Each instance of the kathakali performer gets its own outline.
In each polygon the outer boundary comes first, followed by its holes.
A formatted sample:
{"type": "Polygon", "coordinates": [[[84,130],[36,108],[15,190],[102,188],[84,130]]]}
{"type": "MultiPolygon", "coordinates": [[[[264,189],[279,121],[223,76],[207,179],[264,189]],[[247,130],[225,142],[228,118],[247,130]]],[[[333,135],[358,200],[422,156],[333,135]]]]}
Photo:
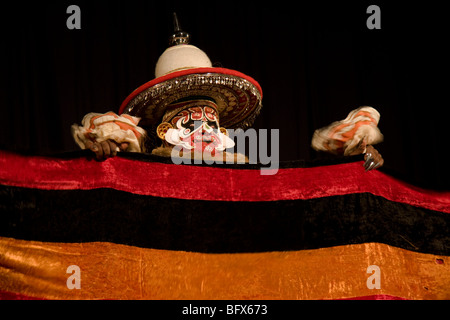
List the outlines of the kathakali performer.
{"type": "MultiPolygon", "coordinates": [[[[81,127],[75,123],[72,127],[73,138],[81,148],[92,150],[99,161],[114,156],[120,151],[137,152],[146,152],[162,156],[171,156],[173,148],[177,146],[181,157],[193,158],[197,156],[225,160],[227,155],[226,149],[232,149],[236,143],[228,137],[227,129],[246,129],[251,127],[262,106],[262,89],[256,80],[235,70],[213,67],[209,58],[203,51],[189,43],[190,36],[179,28],[178,20],[174,14],[175,32],[170,41],[170,46],[160,57],[156,65],[155,79],[144,84],[131,93],[120,106],[119,113],[109,112],[104,114],[90,113],[83,118],[81,127]]],[[[378,128],[380,114],[372,107],[361,107],[351,112],[345,120],[335,122],[315,132],[312,141],[312,147],[316,150],[337,154],[349,155],[366,154],[364,166],[368,171],[382,166],[384,161],[373,145],[382,141],[383,137],[378,128]]],[[[233,154],[234,162],[245,163],[248,159],[242,154],[233,154]]]]}

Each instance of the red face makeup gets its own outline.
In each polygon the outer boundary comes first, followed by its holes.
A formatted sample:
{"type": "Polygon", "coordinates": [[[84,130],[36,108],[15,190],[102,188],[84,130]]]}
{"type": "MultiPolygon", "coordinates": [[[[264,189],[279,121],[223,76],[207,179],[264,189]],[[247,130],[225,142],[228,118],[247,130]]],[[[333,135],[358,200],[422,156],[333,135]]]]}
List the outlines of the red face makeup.
{"type": "Polygon", "coordinates": [[[169,113],[167,118],[171,118],[168,122],[172,128],[166,134],[164,139],[171,145],[179,145],[188,150],[192,150],[195,152],[207,153],[214,156],[217,151],[222,151],[226,148],[231,146],[230,139],[227,140],[225,135],[220,132],[219,128],[219,116],[213,102],[202,100],[190,101],[186,103],[179,104],[173,109],[172,113],[177,113],[174,115],[169,113]]]}

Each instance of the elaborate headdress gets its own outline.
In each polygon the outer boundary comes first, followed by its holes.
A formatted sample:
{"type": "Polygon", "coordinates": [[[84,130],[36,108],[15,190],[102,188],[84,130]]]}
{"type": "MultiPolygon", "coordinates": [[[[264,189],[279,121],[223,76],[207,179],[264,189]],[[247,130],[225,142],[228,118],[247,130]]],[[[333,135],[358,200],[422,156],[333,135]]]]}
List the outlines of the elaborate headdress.
{"type": "Polygon", "coordinates": [[[181,30],[176,14],[174,14],[175,32],[171,38],[169,47],[160,57],[156,65],[155,74],[156,78],[144,84],[132,92],[123,102],[119,110],[119,114],[127,114],[141,118],[140,125],[144,126],[157,124],[166,112],[171,110],[171,105],[175,102],[194,96],[202,96],[213,100],[217,106],[220,120],[220,125],[226,128],[239,128],[246,129],[252,125],[262,106],[262,89],[256,80],[238,71],[222,68],[212,67],[211,61],[203,51],[196,47],[189,44],[190,36],[181,30]]]}

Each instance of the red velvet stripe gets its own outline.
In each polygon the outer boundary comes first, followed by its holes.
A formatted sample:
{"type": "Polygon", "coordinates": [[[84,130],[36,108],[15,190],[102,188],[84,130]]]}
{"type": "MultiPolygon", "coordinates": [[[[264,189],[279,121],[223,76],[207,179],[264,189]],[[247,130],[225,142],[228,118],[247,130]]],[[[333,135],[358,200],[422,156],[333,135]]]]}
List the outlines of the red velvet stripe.
{"type": "MultiPolygon", "coordinates": [[[[44,298],[32,297],[23,294],[4,291],[0,291],[0,300],[48,300],[44,298]]],[[[382,294],[380,295],[376,295],[366,296],[356,297],[337,299],[338,300],[407,300],[407,299],[400,297],[390,295],[386,295],[382,294]]]]}
{"type": "Polygon", "coordinates": [[[33,297],[18,293],[11,292],[5,291],[0,290],[0,300],[48,300],[44,298],[33,297]]]}
{"type": "Polygon", "coordinates": [[[50,190],[69,190],[78,189],[87,190],[99,188],[111,188],[137,194],[169,198],[197,200],[242,201],[270,201],[317,198],[355,193],[370,193],[394,201],[443,212],[450,213],[450,192],[441,192],[422,189],[396,179],[377,170],[365,172],[361,162],[309,168],[280,169],[276,175],[261,175],[259,170],[222,168],[218,167],[179,165],[137,161],[118,157],[99,162],[83,158],[67,159],[22,156],[7,152],[0,152],[0,183],[5,185],[50,190]]]}

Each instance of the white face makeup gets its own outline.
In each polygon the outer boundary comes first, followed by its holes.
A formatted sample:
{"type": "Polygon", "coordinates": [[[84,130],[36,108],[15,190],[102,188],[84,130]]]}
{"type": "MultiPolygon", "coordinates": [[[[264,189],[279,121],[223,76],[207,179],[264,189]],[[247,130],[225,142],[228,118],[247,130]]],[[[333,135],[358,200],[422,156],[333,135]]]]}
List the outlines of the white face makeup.
{"type": "Polygon", "coordinates": [[[219,124],[217,111],[212,107],[206,104],[200,104],[184,109],[174,116],[170,121],[172,128],[167,130],[164,139],[170,144],[176,146],[182,146],[184,149],[205,152],[214,155],[216,151],[220,152],[235,145],[234,141],[221,132],[219,124]]]}

